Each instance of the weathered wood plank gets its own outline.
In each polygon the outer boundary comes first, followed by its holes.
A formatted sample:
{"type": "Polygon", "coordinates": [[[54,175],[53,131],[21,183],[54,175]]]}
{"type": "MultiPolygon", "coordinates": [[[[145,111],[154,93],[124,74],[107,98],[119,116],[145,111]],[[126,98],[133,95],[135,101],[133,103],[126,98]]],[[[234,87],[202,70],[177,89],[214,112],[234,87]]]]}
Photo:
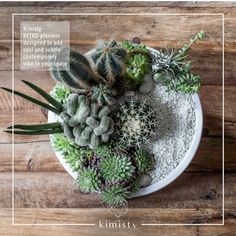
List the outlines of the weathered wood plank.
{"type": "MultiPolygon", "coordinates": [[[[215,209],[210,209],[208,208],[204,209],[200,208],[196,210],[195,208],[191,209],[164,209],[156,208],[152,210],[152,215],[150,210],[146,209],[129,209],[127,215],[123,216],[120,220],[121,222],[125,222],[129,221],[136,224],[137,228],[142,226],[139,224],[152,223],[175,223],[179,222],[184,223],[197,223],[196,220],[200,221],[204,223],[221,223],[220,211],[215,209]],[[143,219],[139,216],[146,217],[143,219]],[[183,214],[179,213],[182,211],[183,214]]],[[[105,219],[109,222],[119,222],[116,218],[109,213],[109,210],[105,209],[88,209],[84,210],[78,209],[70,209],[67,214],[67,209],[57,209],[50,209],[48,215],[47,211],[43,211],[39,209],[33,209],[35,214],[34,220],[30,214],[31,209],[16,209],[15,214],[15,223],[22,222],[31,223],[33,222],[38,223],[51,222],[55,222],[52,216],[55,214],[60,215],[56,220],[56,222],[61,223],[69,222],[76,223],[84,222],[89,223],[93,223],[98,227],[98,219],[105,219]]],[[[105,223],[105,220],[102,221],[105,223]]]]}
{"type": "MultiPolygon", "coordinates": [[[[96,38],[101,38],[101,32],[105,33],[102,38],[110,38],[111,36],[119,39],[122,34],[133,36],[137,36],[137,34],[142,38],[152,39],[151,38],[155,37],[159,40],[183,39],[184,37],[186,39],[197,31],[203,29],[215,40],[220,40],[222,33],[221,34],[222,15],[183,15],[186,13],[197,13],[202,14],[213,13],[215,12],[203,10],[190,11],[186,9],[173,8],[173,10],[149,7],[145,8],[122,8],[116,7],[111,10],[111,8],[96,8],[77,7],[73,8],[66,8],[59,12],[75,13],[88,13],[103,13],[104,16],[86,16],[72,15],[74,16],[61,15],[51,16],[47,15],[41,16],[15,16],[15,38],[19,40],[19,22],[22,20],[70,20],[71,24],[71,38],[83,38],[90,39],[94,36],[96,38]],[[180,15],[169,15],[129,16],[105,16],[105,13],[126,13],[137,14],[142,13],[146,14],[151,13],[158,14],[163,14],[167,13],[172,14],[180,13],[180,15]]],[[[1,18],[0,27],[1,25],[1,34],[0,39],[3,40],[11,39],[11,23],[9,19],[9,13],[16,12],[23,12],[21,7],[9,9],[7,8],[0,8],[1,18]]],[[[226,34],[225,35],[226,40],[232,40],[235,36],[236,31],[232,27],[235,21],[234,15],[225,15],[226,34]]],[[[44,13],[60,13],[51,7],[43,9],[44,13]]],[[[33,14],[35,12],[40,12],[40,9],[32,9],[29,7],[29,12],[33,14]]]]}
{"type": "MultiPolygon", "coordinates": [[[[19,143],[14,145],[15,151],[15,171],[19,172],[23,171],[40,172],[64,172],[63,168],[57,159],[49,141],[44,141],[29,143],[19,143]]],[[[191,163],[191,165],[187,168],[187,172],[214,171],[222,169],[222,142],[221,138],[216,138],[202,138],[199,148],[195,157],[191,163]]],[[[235,139],[225,138],[225,171],[236,171],[236,164],[234,151],[235,149],[236,141],[235,139]]],[[[3,172],[11,171],[12,165],[12,148],[11,144],[1,144],[1,160],[0,171],[3,172]]]]}
{"type": "MultiPolygon", "coordinates": [[[[107,211],[99,209],[95,209],[96,214],[94,215],[90,209],[79,209],[75,210],[63,209],[49,209],[45,210],[37,209],[17,209],[17,218],[21,218],[21,222],[37,223],[41,222],[46,223],[62,222],[70,223],[76,220],[79,222],[86,218],[85,215],[89,213],[90,221],[95,223],[95,226],[72,226],[74,225],[66,226],[29,226],[10,226],[11,222],[11,209],[0,209],[0,215],[1,225],[0,232],[2,236],[13,236],[17,235],[22,236],[26,236],[39,235],[39,231],[43,236],[50,236],[54,235],[63,236],[84,236],[99,235],[103,236],[118,235],[122,235],[126,236],[131,235],[139,236],[148,235],[153,236],[159,235],[178,236],[182,235],[187,236],[204,236],[208,235],[221,236],[233,236],[235,232],[235,219],[225,219],[225,226],[173,226],[169,227],[151,226],[140,226],[140,220],[136,221],[137,210],[130,210],[129,216],[133,217],[128,220],[138,225],[135,230],[131,229],[103,229],[98,227],[99,220],[104,219],[111,219],[112,222],[118,221],[119,219],[112,218],[111,215],[107,215],[107,211]],[[37,218],[36,222],[32,221],[37,218]],[[106,214],[107,218],[104,217],[106,214]]],[[[158,209],[155,215],[164,213],[168,216],[168,210],[158,209]]],[[[213,216],[214,212],[210,210],[206,217],[213,216]]],[[[127,223],[128,219],[119,218],[120,220],[127,223]]],[[[142,215],[147,215],[145,210],[142,215]]],[[[191,213],[191,210],[187,211],[191,213]]]]}
{"type": "MultiPolygon", "coordinates": [[[[92,208],[96,207],[100,208],[103,207],[98,194],[86,194],[82,193],[72,177],[68,173],[42,172],[15,172],[14,182],[15,184],[15,207],[19,208],[23,207],[28,208],[32,207],[41,208],[58,208],[62,207],[69,208],[92,208]]],[[[142,197],[129,200],[129,207],[132,208],[139,206],[143,208],[192,208],[196,207],[215,208],[221,208],[222,202],[222,178],[221,173],[201,173],[186,173],[182,175],[174,182],[158,192],[142,197]]],[[[1,191],[0,200],[1,207],[11,207],[11,173],[7,172],[5,173],[0,173],[0,181],[1,191]]],[[[236,174],[227,174],[226,183],[232,187],[225,190],[225,197],[227,200],[227,206],[234,208],[235,195],[236,191],[236,187],[234,184],[236,174]]]]}

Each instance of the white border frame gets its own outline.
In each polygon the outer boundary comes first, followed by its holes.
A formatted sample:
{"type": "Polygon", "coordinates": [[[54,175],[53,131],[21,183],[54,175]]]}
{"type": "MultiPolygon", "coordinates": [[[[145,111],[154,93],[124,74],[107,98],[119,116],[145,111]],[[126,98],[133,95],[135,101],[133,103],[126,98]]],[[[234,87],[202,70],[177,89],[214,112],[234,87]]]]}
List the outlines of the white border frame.
{"type": "MultiPolygon", "coordinates": [[[[171,223],[170,224],[166,223],[167,224],[155,223],[141,223],[140,226],[224,226],[224,13],[12,13],[12,90],[14,90],[14,49],[14,17],[21,15],[62,15],[94,15],[125,16],[132,15],[136,16],[137,15],[141,16],[146,15],[146,16],[159,15],[171,15],[169,16],[178,15],[185,15],[190,16],[194,15],[203,16],[215,16],[217,15],[222,17],[222,223],[212,224],[185,224],[179,223],[175,224],[171,223]]],[[[14,180],[14,157],[15,159],[14,150],[14,133],[12,133],[12,225],[23,226],[54,226],[96,226],[96,223],[86,224],[56,224],[58,223],[52,224],[22,224],[13,222],[15,218],[14,209],[14,185],[15,187],[14,180]]],[[[14,124],[14,92],[12,92],[12,124],[14,124]]],[[[14,132],[14,127],[13,130],[14,132]]]]}

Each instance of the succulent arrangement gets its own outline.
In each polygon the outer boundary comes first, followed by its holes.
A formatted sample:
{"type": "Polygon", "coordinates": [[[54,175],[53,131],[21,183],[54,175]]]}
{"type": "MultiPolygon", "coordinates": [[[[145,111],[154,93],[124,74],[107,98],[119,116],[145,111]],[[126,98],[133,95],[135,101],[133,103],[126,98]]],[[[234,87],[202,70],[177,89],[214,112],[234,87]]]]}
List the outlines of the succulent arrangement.
{"type": "Polygon", "coordinates": [[[192,66],[190,61],[186,61],[187,54],[191,46],[196,40],[204,38],[205,34],[201,31],[179,50],[150,50],[147,46],[126,41],[118,42],[114,40],[108,42],[100,41],[95,49],[88,54],[83,55],[72,49],[70,53],[70,70],[63,70],[56,67],[50,68],[50,74],[57,82],[50,94],[31,82],[23,80],[24,83],[40,95],[46,102],[34,98],[23,93],[6,88],[4,90],[27,100],[55,114],[57,121],[52,123],[23,125],[19,123],[9,127],[5,132],[23,135],[51,135],[54,149],[62,154],[66,163],[70,166],[71,170],[77,173],[77,182],[81,191],[87,193],[97,192],[101,194],[102,201],[109,205],[119,205],[125,203],[143,184],[139,183],[141,176],[148,176],[154,165],[153,154],[146,147],[153,134],[157,132],[155,125],[158,115],[153,107],[146,102],[133,97],[122,100],[127,92],[131,90],[135,93],[149,93],[155,88],[149,85],[156,83],[166,86],[167,90],[190,94],[199,91],[201,81],[200,76],[191,73],[192,66]]]}

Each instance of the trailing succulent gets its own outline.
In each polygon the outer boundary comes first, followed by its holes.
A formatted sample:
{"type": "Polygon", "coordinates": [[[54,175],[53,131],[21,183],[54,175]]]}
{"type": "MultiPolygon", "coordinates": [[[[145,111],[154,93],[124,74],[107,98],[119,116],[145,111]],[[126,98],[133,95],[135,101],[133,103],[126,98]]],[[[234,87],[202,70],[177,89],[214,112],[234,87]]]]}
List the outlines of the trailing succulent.
{"type": "Polygon", "coordinates": [[[61,119],[64,132],[67,137],[79,146],[87,146],[91,149],[95,149],[98,145],[109,140],[109,136],[114,132],[114,123],[113,119],[109,116],[110,112],[110,108],[107,106],[100,106],[96,103],[91,101],[86,96],[73,93],[68,97],[64,106],[64,111],[61,113],[59,115],[61,119]]]}
{"type": "Polygon", "coordinates": [[[186,57],[191,45],[199,39],[203,39],[205,36],[205,32],[201,31],[190,39],[189,43],[184,45],[181,49],[177,51],[173,50],[162,52],[164,51],[157,51],[154,53],[152,53],[152,70],[154,75],[153,77],[154,81],[158,82],[166,86],[168,91],[173,90],[177,92],[194,93],[198,91],[200,87],[201,78],[197,75],[192,74],[191,71],[192,66],[191,65],[191,61],[185,61],[186,57]]]}
{"type": "Polygon", "coordinates": [[[126,102],[120,106],[120,108],[116,115],[116,135],[119,142],[124,146],[140,146],[146,143],[155,130],[155,119],[154,110],[148,105],[144,102],[142,102],[131,100],[130,102],[126,102]]]}
{"type": "Polygon", "coordinates": [[[39,100],[18,91],[14,91],[7,88],[2,88],[8,92],[13,93],[55,114],[58,118],[57,122],[42,124],[31,124],[27,125],[17,124],[8,127],[5,132],[24,135],[41,135],[50,134],[54,149],[62,154],[65,161],[78,176],[77,180],[79,188],[85,193],[96,192],[101,194],[102,201],[109,205],[117,205],[124,204],[133,192],[138,191],[140,187],[139,178],[150,173],[153,167],[154,159],[151,153],[143,148],[155,131],[156,114],[154,109],[145,102],[136,101],[131,99],[122,103],[116,101],[117,96],[130,89],[135,90],[150,78],[144,75],[150,71],[150,55],[152,59],[151,67],[154,81],[166,85],[168,90],[174,90],[178,92],[190,93],[197,92],[200,86],[200,77],[191,73],[191,62],[185,60],[190,47],[197,39],[201,39],[206,35],[201,31],[178,51],[158,51],[154,53],[148,50],[146,46],[125,41],[118,43],[113,40],[109,42],[100,42],[90,56],[85,56],[73,50],[70,51],[70,70],[63,70],[56,67],[50,68],[51,75],[58,83],[49,94],[31,82],[23,80],[24,83],[40,95],[45,101],[39,100]],[[118,110],[115,115],[111,111],[115,110],[113,106],[117,106],[118,110]]]}

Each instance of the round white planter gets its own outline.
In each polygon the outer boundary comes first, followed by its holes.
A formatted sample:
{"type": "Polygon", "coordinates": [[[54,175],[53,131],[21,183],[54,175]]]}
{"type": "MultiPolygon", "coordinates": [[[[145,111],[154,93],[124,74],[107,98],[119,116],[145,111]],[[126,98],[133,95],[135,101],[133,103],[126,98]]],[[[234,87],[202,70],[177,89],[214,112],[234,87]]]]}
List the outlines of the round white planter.
{"type": "MultiPolygon", "coordinates": [[[[192,98],[195,103],[196,124],[195,131],[194,135],[189,148],[182,160],[176,168],[167,176],[163,179],[146,187],[141,188],[138,192],[132,194],[132,197],[137,197],[147,195],[163,188],[172,182],[179,176],[181,175],[188,166],[192,160],[196,152],[200,142],[202,133],[203,123],[203,115],[201,103],[198,94],[193,94],[192,98]]],[[[62,165],[69,174],[75,179],[77,178],[77,173],[72,171],[69,165],[65,161],[61,152],[59,152],[55,151],[57,157],[62,165]]],[[[53,113],[49,111],[48,116],[48,122],[54,122],[58,120],[58,117],[53,113]]],[[[88,56],[92,51],[92,50],[85,54],[88,56]]],[[[149,48],[150,51],[155,51],[155,49],[149,48]]],[[[52,145],[52,139],[50,135],[50,140],[52,145]]]]}
{"type": "MultiPolygon", "coordinates": [[[[142,188],[139,191],[132,195],[132,197],[137,197],[146,195],[154,192],[159,190],[163,188],[172,182],[179,176],[181,175],[188,166],[192,160],[196,152],[200,142],[201,138],[203,123],[203,116],[201,104],[199,97],[196,93],[192,97],[194,101],[196,106],[195,110],[196,118],[196,123],[195,132],[191,143],[189,148],[184,157],[177,167],[176,167],[174,171],[172,172],[166,177],[160,181],[150,185],[150,186],[142,188]]],[[[68,163],[66,163],[63,157],[62,153],[54,150],[58,159],[67,172],[75,179],[77,178],[77,173],[72,171],[68,163]]],[[[48,116],[48,122],[54,122],[58,120],[58,117],[53,113],[49,111],[48,116]]],[[[52,145],[52,139],[50,135],[50,140],[52,145]]]]}

